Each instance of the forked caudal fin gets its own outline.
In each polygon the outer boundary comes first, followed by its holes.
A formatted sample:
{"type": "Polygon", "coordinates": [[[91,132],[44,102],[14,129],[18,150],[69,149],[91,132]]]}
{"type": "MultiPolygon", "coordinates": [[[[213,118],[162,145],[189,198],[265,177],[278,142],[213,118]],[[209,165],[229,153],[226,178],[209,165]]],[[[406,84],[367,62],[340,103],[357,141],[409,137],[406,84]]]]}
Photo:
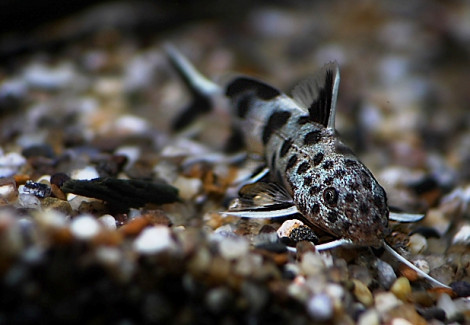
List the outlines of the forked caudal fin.
{"type": "Polygon", "coordinates": [[[189,125],[201,115],[212,110],[212,102],[210,98],[212,95],[221,93],[221,88],[217,85],[206,78],[200,73],[194,67],[176,48],[169,44],[165,44],[165,49],[170,63],[187,88],[191,92],[192,102],[183,111],[172,124],[172,128],[177,131],[182,129],[189,125]]]}

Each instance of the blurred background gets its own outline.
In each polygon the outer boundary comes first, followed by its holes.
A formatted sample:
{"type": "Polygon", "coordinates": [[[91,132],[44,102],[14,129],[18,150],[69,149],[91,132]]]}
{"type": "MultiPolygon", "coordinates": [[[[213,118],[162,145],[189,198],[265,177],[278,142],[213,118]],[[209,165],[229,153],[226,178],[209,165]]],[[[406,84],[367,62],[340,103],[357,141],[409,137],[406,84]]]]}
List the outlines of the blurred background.
{"type": "Polygon", "coordinates": [[[310,75],[327,62],[335,60],[341,65],[341,79],[337,124],[337,129],[384,184],[405,178],[447,190],[470,179],[470,116],[469,112],[470,100],[470,4],[466,1],[327,1],[239,1],[37,1],[33,2],[6,0],[1,3],[0,68],[0,127],[0,146],[24,145],[48,137],[37,133],[41,128],[39,116],[54,126],[64,127],[66,145],[75,145],[88,141],[97,134],[108,135],[123,127],[115,121],[123,114],[145,119],[159,132],[170,132],[168,125],[190,98],[169,70],[160,46],[165,42],[172,42],[206,75],[216,78],[233,71],[254,75],[288,92],[300,80],[310,75]]]}

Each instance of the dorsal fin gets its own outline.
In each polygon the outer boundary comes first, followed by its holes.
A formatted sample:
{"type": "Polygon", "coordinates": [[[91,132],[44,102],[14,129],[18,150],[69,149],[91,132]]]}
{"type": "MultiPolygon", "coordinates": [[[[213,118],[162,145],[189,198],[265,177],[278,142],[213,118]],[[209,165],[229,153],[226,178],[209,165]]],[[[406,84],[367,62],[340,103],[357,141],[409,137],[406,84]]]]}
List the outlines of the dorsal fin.
{"type": "Polygon", "coordinates": [[[251,92],[255,93],[257,97],[264,100],[268,100],[278,96],[282,93],[275,88],[265,83],[253,78],[241,76],[236,78],[229,83],[226,89],[226,96],[233,98],[245,92],[251,92]]]}
{"type": "Polygon", "coordinates": [[[340,77],[338,65],[336,62],[330,62],[324,66],[318,74],[311,78],[304,80],[295,87],[292,92],[292,96],[301,108],[308,110],[310,119],[314,122],[319,123],[328,128],[334,129],[335,125],[335,111],[340,77]]]}

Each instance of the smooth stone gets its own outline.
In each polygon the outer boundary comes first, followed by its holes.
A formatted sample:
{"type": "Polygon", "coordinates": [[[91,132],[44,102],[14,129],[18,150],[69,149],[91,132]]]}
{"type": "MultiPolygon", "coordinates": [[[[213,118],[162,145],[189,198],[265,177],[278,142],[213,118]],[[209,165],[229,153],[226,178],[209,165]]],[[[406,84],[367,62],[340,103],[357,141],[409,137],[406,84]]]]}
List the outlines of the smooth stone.
{"type": "Polygon", "coordinates": [[[135,240],[133,244],[135,250],[142,254],[153,254],[157,253],[174,248],[175,243],[172,237],[171,232],[169,228],[165,226],[155,226],[153,227],[145,228],[139,235],[135,240]]]}
{"type": "Polygon", "coordinates": [[[97,220],[93,216],[89,215],[79,215],[72,220],[70,227],[72,234],[78,238],[84,240],[88,240],[92,238],[97,235],[100,231],[100,225],[97,220]]]}
{"type": "Polygon", "coordinates": [[[245,255],[249,252],[250,245],[248,241],[242,237],[229,237],[219,242],[219,250],[221,255],[226,259],[231,260],[239,258],[245,255]]]}
{"type": "Polygon", "coordinates": [[[380,284],[386,289],[389,289],[396,280],[397,278],[392,266],[386,262],[378,258],[377,263],[378,279],[380,284]]]}
{"type": "Polygon", "coordinates": [[[322,293],[315,295],[310,298],[307,303],[307,311],[314,321],[321,322],[326,321],[332,318],[334,309],[333,308],[333,304],[331,298],[325,294],[322,293]]]}

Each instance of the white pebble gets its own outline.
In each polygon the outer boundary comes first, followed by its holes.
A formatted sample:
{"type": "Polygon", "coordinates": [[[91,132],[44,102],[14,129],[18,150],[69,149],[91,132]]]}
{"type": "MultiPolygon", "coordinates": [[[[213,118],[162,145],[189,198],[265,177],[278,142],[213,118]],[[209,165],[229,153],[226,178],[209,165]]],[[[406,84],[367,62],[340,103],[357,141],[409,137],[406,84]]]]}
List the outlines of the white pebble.
{"type": "Polygon", "coordinates": [[[149,128],[149,124],[142,118],[136,116],[130,115],[125,115],[116,120],[114,128],[115,127],[121,134],[140,134],[147,130],[149,128]]]}
{"type": "Polygon", "coordinates": [[[16,183],[14,179],[12,178],[0,178],[0,205],[3,200],[7,202],[11,202],[15,200],[16,199],[18,195],[18,191],[16,187],[16,183]]]}
{"type": "Polygon", "coordinates": [[[179,196],[184,200],[189,200],[198,194],[201,190],[203,185],[201,180],[196,178],[189,178],[181,176],[179,176],[172,185],[176,187],[179,191],[179,196]]]}
{"type": "Polygon", "coordinates": [[[41,206],[40,200],[35,196],[30,194],[25,194],[21,193],[21,188],[20,190],[20,194],[19,194],[17,203],[20,207],[24,208],[35,209],[39,209],[41,206]]]}
{"type": "Polygon", "coordinates": [[[391,321],[391,325],[413,325],[412,323],[407,320],[403,318],[396,318],[391,321]]]}
{"type": "Polygon", "coordinates": [[[307,303],[307,310],[310,316],[316,321],[320,322],[329,320],[333,315],[333,305],[332,301],[328,295],[324,294],[319,294],[312,296],[307,303]]]}
{"type": "Polygon", "coordinates": [[[455,244],[462,244],[466,245],[466,244],[470,243],[470,225],[463,225],[459,230],[454,236],[452,240],[452,243],[455,244]]]}
{"type": "Polygon", "coordinates": [[[47,227],[62,228],[67,226],[67,219],[65,215],[58,211],[53,209],[49,209],[39,214],[37,214],[36,219],[38,222],[47,227]]]}
{"type": "Polygon", "coordinates": [[[173,248],[175,243],[171,236],[170,228],[163,226],[155,226],[148,228],[144,229],[135,240],[133,245],[135,250],[140,253],[145,254],[152,254],[167,250],[173,248]]]}
{"type": "Polygon", "coordinates": [[[375,297],[375,307],[379,313],[379,314],[383,314],[396,307],[402,304],[402,303],[393,293],[389,292],[380,292],[382,293],[377,293],[375,297]]]}
{"type": "Polygon", "coordinates": [[[115,155],[125,155],[128,160],[126,167],[129,166],[133,165],[139,158],[141,154],[141,149],[135,146],[122,146],[124,147],[120,147],[115,151],[115,155]]]}
{"type": "Polygon", "coordinates": [[[0,154],[0,177],[9,177],[13,175],[17,172],[20,167],[26,163],[26,159],[21,155],[17,153],[13,152],[3,155],[1,151],[0,154]]]}
{"type": "Polygon", "coordinates": [[[111,266],[115,266],[119,264],[119,263],[122,259],[121,251],[117,248],[115,247],[111,247],[101,246],[97,248],[95,252],[97,260],[104,264],[104,265],[111,266]]]}
{"type": "Polygon", "coordinates": [[[360,325],[378,325],[380,324],[380,320],[379,315],[375,309],[369,309],[360,315],[357,324],[360,325]]]}
{"type": "Polygon", "coordinates": [[[99,177],[99,175],[95,168],[91,166],[88,166],[82,169],[72,171],[71,176],[72,179],[83,180],[89,180],[94,179],[99,177]]]}
{"type": "Polygon", "coordinates": [[[66,87],[70,83],[76,78],[76,74],[71,64],[64,63],[56,67],[48,67],[36,63],[27,67],[24,73],[24,78],[31,86],[40,88],[45,89],[57,89],[66,87]]]}
{"type": "Polygon", "coordinates": [[[301,221],[296,219],[292,219],[284,222],[283,223],[277,231],[278,236],[279,238],[286,237],[290,237],[290,235],[293,229],[297,228],[300,226],[301,226],[305,224],[301,221]]]}
{"type": "Polygon", "coordinates": [[[425,237],[420,234],[416,233],[409,237],[409,242],[408,246],[412,254],[417,255],[421,253],[427,249],[427,241],[425,237]]]}
{"type": "Polygon", "coordinates": [[[73,219],[70,228],[73,234],[78,238],[83,240],[87,240],[92,238],[98,234],[100,230],[100,225],[94,217],[90,215],[80,215],[73,219]]]}
{"type": "Polygon", "coordinates": [[[107,214],[98,218],[98,221],[103,225],[105,229],[111,230],[115,230],[117,228],[116,225],[116,221],[114,217],[111,215],[107,214]]]}
{"type": "Polygon", "coordinates": [[[325,266],[324,262],[320,254],[318,254],[311,252],[306,252],[303,256],[300,265],[301,270],[303,274],[313,276],[324,273],[325,266]]]}
{"type": "Polygon", "coordinates": [[[445,294],[441,294],[439,298],[437,303],[437,307],[440,308],[445,311],[447,319],[452,319],[458,312],[458,310],[455,304],[452,300],[449,295],[445,294]]]}
{"type": "Polygon", "coordinates": [[[247,240],[242,237],[229,237],[219,242],[219,246],[220,254],[226,259],[230,260],[239,258],[247,254],[249,250],[249,244],[247,240]]]}

